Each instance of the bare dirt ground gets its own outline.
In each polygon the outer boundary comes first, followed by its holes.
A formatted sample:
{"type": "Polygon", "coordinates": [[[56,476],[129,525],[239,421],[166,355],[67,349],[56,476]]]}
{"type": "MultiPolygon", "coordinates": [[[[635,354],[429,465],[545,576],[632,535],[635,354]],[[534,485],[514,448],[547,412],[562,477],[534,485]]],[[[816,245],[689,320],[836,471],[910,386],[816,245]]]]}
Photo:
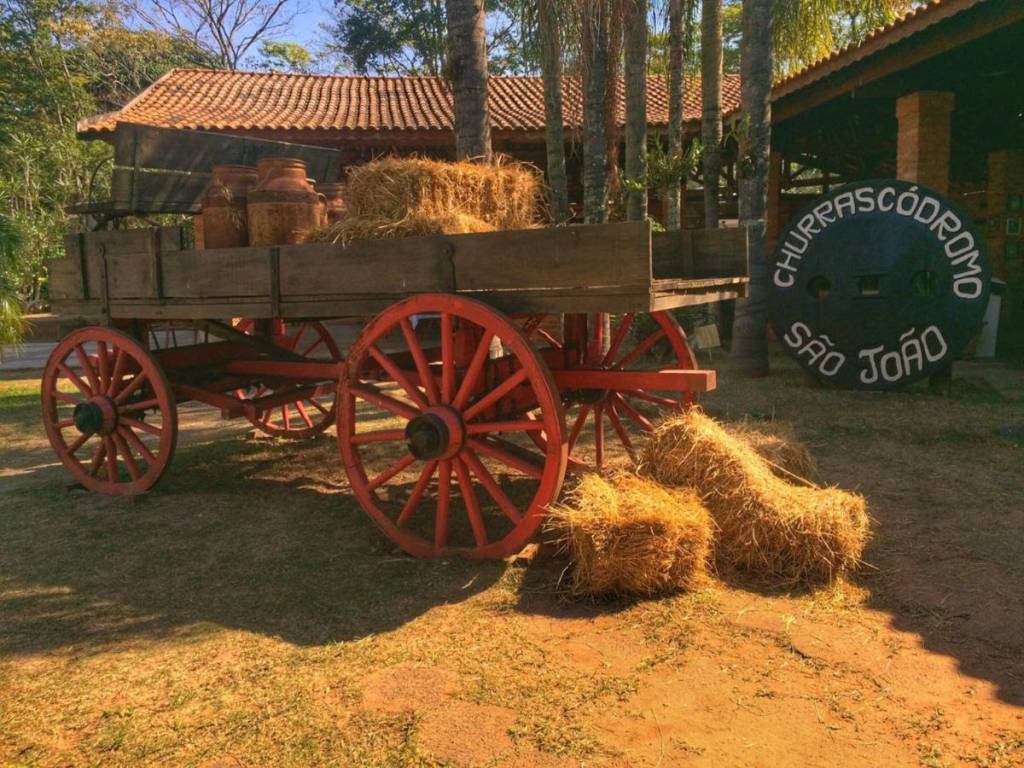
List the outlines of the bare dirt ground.
{"type": "Polygon", "coordinates": [[[791,592],[724,573],[697,593],[653,601],[569,604],[556,587],[562,564],[548,556],[517,563],[418,562],[400,554],[379,535],[347,491],[333,438],[302,446],[244,439],[245,425],[220,423],[210,411],[184,409],[185,434],[170,472],[153,494],[132,500],[105,499],[70,490],[38,427],[36,380],[0,380],[0,764],[14,766],[593,766],[1024,766],[1024,401],[1018,398],[1024,370],[1001,367],[997,373],[1013,386],[994,389],[966,365],[946,397],[921,388],[900,395],[835,392],[809,387],[789,362],[775,358],[777,375],[754,383],[731,376],[727,359],[715,359],[721,388],[704,402],[722,419],[773,418],[790,422],[811,446],[826,481],[866,494],[876,523],[866,568],[847,583],[817,592],[791,592]]]}

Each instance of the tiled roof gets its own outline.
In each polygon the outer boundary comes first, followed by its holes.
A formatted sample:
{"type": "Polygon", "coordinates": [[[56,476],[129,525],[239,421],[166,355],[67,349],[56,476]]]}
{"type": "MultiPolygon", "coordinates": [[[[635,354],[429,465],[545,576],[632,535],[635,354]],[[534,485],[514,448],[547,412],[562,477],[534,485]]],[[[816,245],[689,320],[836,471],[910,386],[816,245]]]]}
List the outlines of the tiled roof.
{"type": "MultiPolygon", "coordinates": [[[[287,130],[426,131],[452,129],[451,94],[446,80],[436,77],[374,77],[177,69],[163,76],[119,111],[87,118],[77,125],[81,136],[94,136],[113,130],[118,122],[132,122],[161,127],[215,130],[287,130]]],[[[539,77],[494,77],[490,77],[489,100],[492,128],[499,131],[540,131],[545,127],[542,82],[539,77]]],[[[668,124],[668,99],[665,79],[651,77],[648,89],[648,120],[654,127],[668,124]]],[[[567,128],[580,125],[581,99],[578,81],[565,78],[564,106],[567,128]]],[[[723,81],[723,110],[727,115],[740,107],[739,76],[726,74],[723,81]]],[[[683,117],[688,121],[700,119],[700,82],[686,82],[683,117]]]]}
{"type": "Polygon", "coordinates": [[[987,0],[927,0],[929,1],[890,23],[874,30],[862,41],[837,50],[817,61],[794,72],[775,84],[772,98],[780,98],[838,70],[851,65],[930,26],[985,2],[987,0]]]}

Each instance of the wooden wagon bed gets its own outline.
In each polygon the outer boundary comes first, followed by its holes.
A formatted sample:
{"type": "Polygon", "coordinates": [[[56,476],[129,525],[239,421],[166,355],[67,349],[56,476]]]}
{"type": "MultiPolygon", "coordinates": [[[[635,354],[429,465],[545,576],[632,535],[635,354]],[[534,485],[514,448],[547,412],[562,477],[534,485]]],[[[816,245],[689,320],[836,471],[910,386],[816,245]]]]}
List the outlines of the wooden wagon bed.
{"type": "Polygon", "coordinates": [[[425,293],[452,293],[477,298],[501,310],[516,313],[648,312],[745,296],[747,280],[747,234],[745,229],[653,233],[647,221],[475,234],[432,236],[353,242],[347,246],[323,244],[188,251],[185,232],[177,226],[68,235],[65,258],[49,262],[51,299],[56,313],[88,319],[131,318],[141,319],[258,318],[341,318],[373,315],[402,298],[425,293]]]}

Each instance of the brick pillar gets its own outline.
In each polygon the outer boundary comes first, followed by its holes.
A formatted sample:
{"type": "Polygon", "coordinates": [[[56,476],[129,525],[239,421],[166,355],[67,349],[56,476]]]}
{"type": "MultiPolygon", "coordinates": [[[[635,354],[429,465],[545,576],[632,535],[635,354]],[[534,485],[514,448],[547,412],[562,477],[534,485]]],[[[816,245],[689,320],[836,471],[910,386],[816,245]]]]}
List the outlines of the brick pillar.
{"type": "Polygon", "coordinates": [[[898,121],[897,175],[900,179],[918,182],[944,194],[949,192],[949,183],[951,116],[954,106],[954,94],[949,92],[919,91],[899,98],[896,103],[896,114],[898,121]]]}

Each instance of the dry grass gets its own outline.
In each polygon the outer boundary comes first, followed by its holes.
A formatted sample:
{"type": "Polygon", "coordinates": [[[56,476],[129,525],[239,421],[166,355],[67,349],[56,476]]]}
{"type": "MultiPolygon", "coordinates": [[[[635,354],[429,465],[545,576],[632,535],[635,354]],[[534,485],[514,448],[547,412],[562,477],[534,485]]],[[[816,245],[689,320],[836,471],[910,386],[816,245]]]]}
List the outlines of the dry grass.
{"type": "Polygon", "coordinates": [[[498,162],[490,165],[466,162],[448,163],[421,158],[389,157],[354,168],[348,176],[346,199],[349,212],[346,218],[328,228],[307,233],[306,241],[347,243],[354,239],[398,237],[427,234],[454,234],[528,228],[535,225],[541,193],[541,178],[536,169],[526,164],[498,162]]]}
{"type": "Polygon", "coordinates": [[[744,438],[734,435],[696,408],[660,424],[645,448],[639,471],[667,485],[694,487],[711,513],[719,529],[715,552],[721,561],[752,574],[798,583],[829,582],[858,565],[870,532],[864,497],[837,489],[799,486],[778,479],[771,467],[744,438]]]}
{"type": "Polygon", "coordinates": [[[549,529],[556,532],[571,561],[571,587],[574,594],[590,596],[619,595],[649,596],[694,588],[703,580],[712,536],[711,518],[694,493],[663,487],[649,480],[625,472],[606,478],[593,474],[585,475],[569,494],[566,502],[553,509],[549,518],[549,529]]]}
{"type": "Polygon", "coordinates": [[[746,421],[741,423],[727,426],[728,431],[748,443],[769,465],[774,473],[782,479],[804,481],[808,483],[816,483],[819,477],[817,465],[806,446],[798,440],[792,426],[783,422],[756,422],[746,421]]]}

